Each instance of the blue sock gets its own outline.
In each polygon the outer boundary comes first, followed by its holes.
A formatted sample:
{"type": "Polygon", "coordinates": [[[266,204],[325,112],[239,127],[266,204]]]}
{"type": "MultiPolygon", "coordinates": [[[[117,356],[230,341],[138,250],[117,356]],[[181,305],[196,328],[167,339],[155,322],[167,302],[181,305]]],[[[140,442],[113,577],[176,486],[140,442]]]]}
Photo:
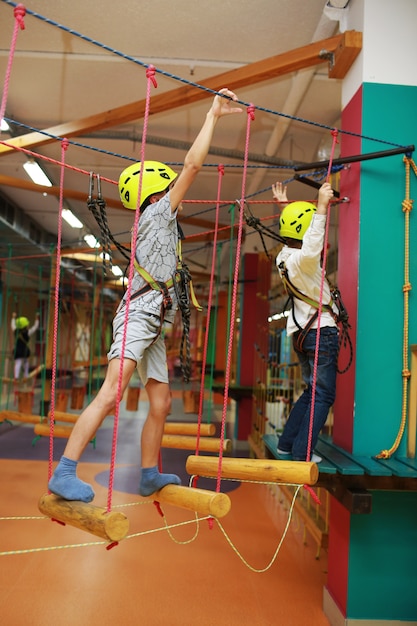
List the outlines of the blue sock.
{"type": "Polygon", "coordinates": [[[139,489],[139,494],[143,496],[148,496],[161,489],[168,484],[172,484],[181,485],[181,480],[176,474],[161,474],[159,471],[157,466],[149,468],[142,468],[141,473],[141,479],[139,489]]]}
{"type": "Polygon", "coordinates": [[[92,501],[95,495],[91,486],[78,478],[76,472],[78,462],[62,456],[60,461],[54,473],[49,482],[48,487],[51,492],[67,500],[75,500],[88,503],[92,501]]]}

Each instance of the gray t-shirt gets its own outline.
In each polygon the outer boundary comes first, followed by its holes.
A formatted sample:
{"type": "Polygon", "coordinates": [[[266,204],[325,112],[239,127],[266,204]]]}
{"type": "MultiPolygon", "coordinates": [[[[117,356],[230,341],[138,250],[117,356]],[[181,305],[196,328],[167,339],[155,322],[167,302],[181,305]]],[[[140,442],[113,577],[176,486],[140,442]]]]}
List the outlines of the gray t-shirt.
{"type": "MultiPolygon", "coordinates": [[[[176,219],[177,211],[171,212],[170,194],[168,192],[161,200],[147,207],[141,216],[139,222],[136,249],[136,261],[151,275],[154,280],[166,282],[173,276],[177,265],[178,228],[176,219]]],[[[162,295],[159,291],[152,289],[144,295],[138,297],[141,309],[149,313],[159,316],[161,311],[162,295]]],[[[131,296],[147,284],[147,283],[135,269],[132,283],[131,296]]],[[[173,307],[165,313],[165,320],[170,322],[174,320],[177,303],[174,288],[169,289],[173,307]]]]}

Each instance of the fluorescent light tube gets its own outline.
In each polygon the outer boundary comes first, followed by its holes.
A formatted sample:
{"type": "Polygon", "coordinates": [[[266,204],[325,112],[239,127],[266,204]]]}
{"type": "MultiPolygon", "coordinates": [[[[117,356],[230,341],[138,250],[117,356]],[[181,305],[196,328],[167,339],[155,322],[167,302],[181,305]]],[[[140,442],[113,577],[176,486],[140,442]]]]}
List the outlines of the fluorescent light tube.
{"type": "Polygon", "coordinates": [[[67,209],[63,209],[62,212],[62,216],[63,218],[71,227],[79,229],[79,228],[83,228],[83,223],[73,214],[71,210],[67,209]]]}
{"type": "Polygon", "coordinates": [[[23,164],[23,168],[35,184],[51,187],[52,183],[37,162],[33,160],[30,160],[23,164]]]}
{"type": "Polygon", "coordinates": [[[88,234],[84,236],[84,240],[88,245],[91,248],[99,248],[100,246],[99,242],[97,240],[94,235],[90,234],[88,234]]]}
{"type": "Polygon", "coordinates": [[[112,266],[112,273],[116,276],[123,276],[123,272],[119,266],[115,265],[116,266],[112,266]]]}

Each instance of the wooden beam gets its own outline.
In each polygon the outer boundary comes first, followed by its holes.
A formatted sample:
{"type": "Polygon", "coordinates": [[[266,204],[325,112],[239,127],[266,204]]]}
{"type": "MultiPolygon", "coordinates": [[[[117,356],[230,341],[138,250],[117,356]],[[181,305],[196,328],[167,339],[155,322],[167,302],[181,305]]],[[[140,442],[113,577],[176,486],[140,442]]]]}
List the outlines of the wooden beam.
{"type": "MultiPolygon", "coordinates": [[[[226,85],[233,90],[263,82],[283,75],[326,62],[321,55],[323,50],[333,54],[348,37],[348,30],[346,33],[312,43],[302,47],[226,72],[211,77],[199,83],[205,88],[215,91],[226,85]]],[[[68,122],[51,127],[41,132],[33,132],[13,138],[0,145],[0,156],[11,152],[16,148],[32,148],[36,146],[45,145],[55,141],[55,137],[64,138],[69,138],[142,119],[145,113],[146,100],[141,100],[81,119],[68,122]]],[[[171,111],[176,108],[197,102],[212,96],[210,92],[191,85],[187,85],[161,94],[157,94],[152,97],[151,115],[171,111]]]]}
{"type": "Polygon", "coordinates": [[[342,39],[336,48],[334,52],[332,61],[330,65],[328,74],[329,78],[342,79],[344,78],[356,59],[362,49],[362,33],[358,31],[346,31],[343,35],[342,39]]]}

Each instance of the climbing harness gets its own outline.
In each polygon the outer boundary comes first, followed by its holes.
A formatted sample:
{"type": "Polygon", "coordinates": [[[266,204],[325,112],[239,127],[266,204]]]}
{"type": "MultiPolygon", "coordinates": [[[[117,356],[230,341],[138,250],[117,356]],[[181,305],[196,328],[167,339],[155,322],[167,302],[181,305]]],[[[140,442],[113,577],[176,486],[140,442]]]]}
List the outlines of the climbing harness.
{"type": "MultiPolygon", "coordinates": [[[[297,350],[303,352],[303,344],[306,336],[313,324],[317,319],[320,307],[320,303],[304,294],[290,281],[285,263],[282,261],[279,265],[280,272],[285,291],[288,296],[288,300],[284,306],[284,311],[290,302],[292,308],[294,321],[299,329],[294,338],[294,344],[297,350]],[[296,319],[294,312],[294,298],[301,300],[317,310],[311,317],[303,329],[296,319]]],[[[339,374],[343,374],[350,368],[353,357],[353,346],[349,331],[351,327],[349,323],[349,316],[346,308],[342,300],[339,288],[329,285],[331,296],[329,303],[321,305],[321,308],[331,314],[339,328],[338,358],[342,347],[349,346],[349,358],[347,366],[343,370],[337,369],[339,374]]]]}
{"type": "MultiPolygon", "coordinates": [[[[190,308],[190,300],[197,310],[201,311],[202,307],[198,303],[193,287],[190,273],[186,265],[182,261],[181,241],[184,237],[181,227],[177,222],[179,236],[177,250],[177,266],[173,276],[165,282],[157,280],[143,267],[134,259],[134,265],[136,270],[146,283],[142,288],[132,294],[130,298],[131,301],[153,290],[158,291],[162,294],[162,300],[160,314],[160,331],[167,311],[172,309],[172,300],[169,290],[174,288],[175,293],[182,318],[183,328],[180,350],[180,360],[184,381],[189,383],[191,372],[191,354],[189,334],[191,313],[190,308]]],[[[130,262],[130,250],[119,243],[113,236],[108,225],[106,213],[106,204],[101,192],[101,185],[100,176],[97,174],[97,197],[94,197],[94,174],[90,171],[90,178],[89,195],[87,201],[87,205],[94,217],[100,229],[103,251],[103,263],[105,270],[111,262],[111,243],[113,243],[122,255],[130,262]]]]}
{"type": "Polygon", "coordinates": [[[182,258],[181,239],[184,237],[180,225],[177,223],[179,235],[177,250],[177,267],[172,277],[166,282],[155,280],[135,259],[134,264],[136,270],[142,278],[146,281],[146,285],[131,295],[132,300],[147,293],[153,289],[162,293],[162,300],[160,317],[161,327],[164,320],[166,312],[172,308],[172,299],[168,289],[173,288],[175,293],[182,320],[183,330],[180,347],[180,361],[183,378],[186,383],[190,381],[191,369],[190,322],[191,318],[190,301],[198,311],[203,310],[198,302],[195,294],[190,273],[188,267],[183,263],[182,258]]]}

